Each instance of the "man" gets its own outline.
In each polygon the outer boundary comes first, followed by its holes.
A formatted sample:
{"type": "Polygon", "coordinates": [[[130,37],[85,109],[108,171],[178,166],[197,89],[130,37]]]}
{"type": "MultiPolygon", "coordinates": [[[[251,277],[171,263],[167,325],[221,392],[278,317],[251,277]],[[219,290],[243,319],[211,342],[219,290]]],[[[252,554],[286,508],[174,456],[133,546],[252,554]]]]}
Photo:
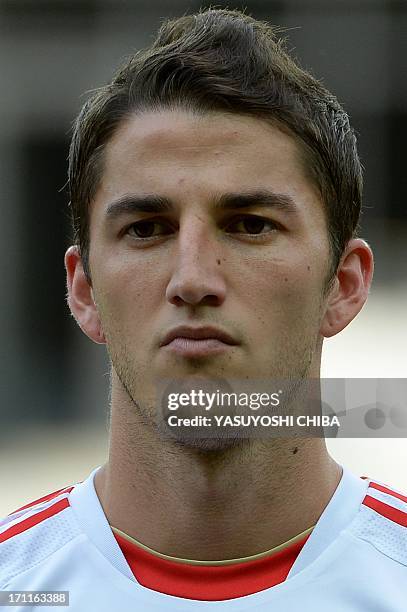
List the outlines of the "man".
{"type": "Polygon", "coordinates": [[[374,267],[370,246],[355,236],[361,205],[362,178],[353,131],[336,98],[286,54],[270,26],[233,11],[211,10],[164,24],[151,48],[131,58],[109,85],[97,91],[85,105],[76,122],[70,156],[70,187],[75,239],[65,256],[69,306],[80,327],[94,342],[106,344],[111,360],[111,429],[108,461],[81,483],[56,492],[5,518],[0,530],[1,588],[7,591],[68,591],[72,610],[295,610],[407,610],[407,498],[386,486],[350,473],[330,457],[322,437],[231,436],[178,433],[166,436],[156,392],[161,381],[181,381],[179,385],[236,380],[304,381],[319,378],[322,340],[338,333],[356,316],[366,301],[374,267]]]}

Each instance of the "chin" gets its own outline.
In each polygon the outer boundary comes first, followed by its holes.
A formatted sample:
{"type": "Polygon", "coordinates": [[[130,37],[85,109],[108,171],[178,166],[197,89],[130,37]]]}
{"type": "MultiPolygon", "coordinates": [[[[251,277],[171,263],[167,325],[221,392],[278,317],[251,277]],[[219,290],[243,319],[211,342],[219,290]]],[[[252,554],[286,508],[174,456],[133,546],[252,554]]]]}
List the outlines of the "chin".
{"type": "Polygon", "coordinates": [[[248,441],[245,439],[240,438],[236,439],[228,438],[230,439],[200,438],[202,439],[188,440],[177,440],[175,443],[179,446],[197,451],[203,454],[220,454],[235,449],[241,449],[245,447],[248,441]]]}

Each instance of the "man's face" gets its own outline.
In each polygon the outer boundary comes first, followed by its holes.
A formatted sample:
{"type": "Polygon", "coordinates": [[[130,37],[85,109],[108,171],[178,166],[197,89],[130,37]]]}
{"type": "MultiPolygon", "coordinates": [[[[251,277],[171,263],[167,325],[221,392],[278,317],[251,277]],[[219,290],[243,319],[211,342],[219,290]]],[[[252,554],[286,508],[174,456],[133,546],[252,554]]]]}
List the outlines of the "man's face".
{"type": "Polygon", "coordinates": [[[320,325],[324,312],[323,292],[330,263],[328,236],[323,205],[315,188],[307,178],[301,164],[298,146],[290,136],[258,119],[223,113],[212,113],[201,116],[181,111],[163,111],[135,115],[124,122],[107,145],[103,177],[90,211],[90,250],[89,259],[94,295],[115,372],[129,395],[141,405],[153,396],[156,381],[193,375],[239,379],[299,378],[306,375],[318,376],[321,344],[320,325]],[[180,325],[192,328],[211,326],[229,334],[230,343],[219,340],[182,340],[182,332],[169,344],[162,345],[167,333],[180,325]],[[139,211],[140,203],[151,210],[139,211]],[[158,200],[163,210],[155,209],[158,200]]]}

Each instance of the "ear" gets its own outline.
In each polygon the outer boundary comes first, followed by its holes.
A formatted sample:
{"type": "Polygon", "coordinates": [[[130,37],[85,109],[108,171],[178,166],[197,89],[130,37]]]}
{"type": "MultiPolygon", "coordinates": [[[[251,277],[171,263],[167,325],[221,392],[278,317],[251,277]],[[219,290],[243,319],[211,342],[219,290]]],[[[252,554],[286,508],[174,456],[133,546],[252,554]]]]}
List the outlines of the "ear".
{"type": "Polygon", "coordinates": [[[106,340],[104,336],[98,311],[94,299],[92,288],[87,279],[84,271],[81,257],[77,246],[70,246],[66,252],[65,257],[65,265],[67,277],[68,304],[73,315],[81,329],[90,339],[99,344],[105,344],[106,340]]]}
{"type": "Polygon", "coordinates": [[[320,332],[322,336],[327,337],[334,336],[345,328],[356,316],[362,308],[367,299],[372,280],[374,265],[372,252],[368,244],[363,239],[351,239],[348,244],[343,254],[335,276],[333,285],[327,298],[325,314],[321,324],[320,332]]]}

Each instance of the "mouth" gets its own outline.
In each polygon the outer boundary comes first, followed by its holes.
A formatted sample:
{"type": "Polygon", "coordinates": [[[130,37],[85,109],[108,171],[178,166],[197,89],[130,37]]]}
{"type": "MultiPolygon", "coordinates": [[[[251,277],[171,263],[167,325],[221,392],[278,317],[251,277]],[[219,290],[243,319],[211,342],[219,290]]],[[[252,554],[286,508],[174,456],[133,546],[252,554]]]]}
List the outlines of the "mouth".
{"type": "Polygon", "coordinates": [[[170,331],[165,337],[160,346],[169,352],[186,357],[203,357],[226,352],[239,343],[235,339],[226,332],[220,329],[212,327],[202,327],[196,328],[181,326],[170,331]]]}

